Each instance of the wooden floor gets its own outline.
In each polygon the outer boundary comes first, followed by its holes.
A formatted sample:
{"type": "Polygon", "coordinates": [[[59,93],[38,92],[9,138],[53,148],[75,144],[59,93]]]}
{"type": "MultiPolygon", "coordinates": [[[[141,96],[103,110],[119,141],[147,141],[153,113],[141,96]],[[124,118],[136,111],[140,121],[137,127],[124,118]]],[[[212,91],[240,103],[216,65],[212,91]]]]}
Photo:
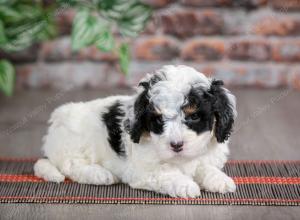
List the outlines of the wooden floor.
{"type": "MultiPolygon", "coordinates": [[[[238,110],[239,115],[231,142],[231,159],[267,159],[300,160],[300,92],[283,89],[279,90],[268,90],[236,89],[232,92],[237,96],[238,110]]],[[[17,204],[0,205],[0,219],[109,219],[197,219],[201,218],[208,219],[300,219],[300,207],[294,207],[216,206],[178,206],[168,205],[164,206],[150,205],[71,205],[17,204]]],[[[51,111],[57,106],[63,103],[73,101],[85,101],[112,94],[126,94],[132,92],[127,90],[120,90],[116,91],[71,91],[64,92],[42,91],[30,91],[18,93],[11,100],[0,96],[0,157],[35,157],[40,155],[41,140],[46,131],[46,122],[51,111]]]]}

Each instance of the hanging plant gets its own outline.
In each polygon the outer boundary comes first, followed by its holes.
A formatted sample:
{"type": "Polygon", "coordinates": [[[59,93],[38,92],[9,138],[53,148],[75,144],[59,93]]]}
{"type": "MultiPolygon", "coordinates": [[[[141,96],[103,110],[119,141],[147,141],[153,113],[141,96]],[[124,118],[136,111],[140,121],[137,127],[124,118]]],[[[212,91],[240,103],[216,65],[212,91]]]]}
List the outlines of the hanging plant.
{"type": "MultiPolygon", "coordinates": [[[[72,43],[72,50],[77,51],[83,48],[94,45],[100,50],[106,52],[113,52],[118,54],[120,67],[121,71],[127,75],[130,61],[129,45],[123,42],[127,42],[127,38],[135,37],[142,31],[151,15],[151,8],[137,0],[69,0],[47,1],[38,0],[34,1],[22,0],[0,0],[0,49],[6,52],[16,52],[27,48],[37,42],[44,41],[55,37],[57,33],[55,21],[55,13],[69,8],[73,8],[77,11],[73,22],[71,35],[72,43]],[[113,31],[122,38],[126,39],[120,43],[114,36],[113,31]]],[[[6,96],[12,96],[14,86],[15,72],[13,66],[6,60],[0,60],[0,89],[6,96]]]]}

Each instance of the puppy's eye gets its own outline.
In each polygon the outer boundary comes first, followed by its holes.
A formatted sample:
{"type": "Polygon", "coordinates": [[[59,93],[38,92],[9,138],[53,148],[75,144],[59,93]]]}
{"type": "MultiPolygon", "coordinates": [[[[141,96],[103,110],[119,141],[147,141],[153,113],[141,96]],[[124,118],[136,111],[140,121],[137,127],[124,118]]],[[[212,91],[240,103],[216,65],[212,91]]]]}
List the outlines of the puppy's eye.
{"type": "Polygon", "coordinates": [[[190,116],[190,117],[192,120],[196,120],[200,118],[199,117],[197,113],[195,113],[190,116]]]}
{"type": "Polygon", "coordinates": [[[194,113],[192,114],[188,116],[187,115],[187,120],[191,122],[196,122],[200,121],[200,117],[199,117],[198,113],[194,113]]]}
{"type": "Polygon", "coordinates": [[[160,116],[156,116],[154,119],[156,123],[161,124],[163,123],[162,117],[160,116]]]}
{"type": "Polygon", "coordinates": [[[162,124],[163,123],[162,116],[163,115],[156,113],[158,112],[152,112],[150,119],[150,121],[154,122],[158,124],[162,124]]]}

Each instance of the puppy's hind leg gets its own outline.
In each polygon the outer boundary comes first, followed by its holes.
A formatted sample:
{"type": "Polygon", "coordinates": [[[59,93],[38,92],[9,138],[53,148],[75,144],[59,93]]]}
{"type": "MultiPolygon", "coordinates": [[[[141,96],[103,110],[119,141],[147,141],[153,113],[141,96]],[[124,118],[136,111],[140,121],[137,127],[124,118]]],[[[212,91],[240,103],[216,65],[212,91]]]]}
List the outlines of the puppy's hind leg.
{"type": "Polygon", "coordinates": [[[62,172],[63,172],[65,176],[69,177],[70,179],[79,183],[87,184],[102,185],[110,185],[118,182],[118,178],[114,175],[108,170],[101,166],[97,164],[91,164],[87,163],[87,161],[83,159],[69,159],[64,162],[62,168],[62,172]]]}

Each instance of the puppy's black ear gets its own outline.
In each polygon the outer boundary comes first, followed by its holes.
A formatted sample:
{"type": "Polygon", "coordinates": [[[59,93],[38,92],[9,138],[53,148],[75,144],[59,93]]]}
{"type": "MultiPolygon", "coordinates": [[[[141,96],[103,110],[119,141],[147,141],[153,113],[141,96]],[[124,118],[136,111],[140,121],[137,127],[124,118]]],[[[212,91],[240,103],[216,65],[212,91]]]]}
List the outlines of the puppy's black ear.
{"type": "Polygon", "coordinates": [[[219,80],[213,80],[211,84],[211,86],[209,90],[209,93],[213,95],[213,109],[216,120],[215,125],[214,131],[215,135],[216,138],[219,143],[222,143],[228,139],[232,131],[232,129],[235,117],[236,117],[236,113],[235,98],[228,90],[223,87],[223,81],[219,80]]]}
{"type": "Polygon", "coordinates": [[[148,92],[151,88],[154,85],[158,82],[164,79],[164,74],[163,73],[159,74],[156,74],[148,75],[143,79],[140,82],[138,86],[144,90],[139,94],[134,104],[134,116],[135,118],[132,126],[130,130],[130,132],[131,138],[134,143],[139,143],[141,135],[146,131],[148,131],[146,119],[149,106],[149,101],[148,92]]]}
{"type": "MultiPolygon", "coordinates": [[[[141,135],[145,132],[146,125],[146,121],[145,116],[146,118],[146,113],[149,103],[149,99],[147,95],[148,91],[148,89],[145,89],[137,98],[134,104],[134,113],[135,117],[133,125],[132,125],[130,133],[132,141],[135,143],[139,143],[141,135]]],[[[143,85],[142,85],[143,87],[145,86],[143,85]]]]}

